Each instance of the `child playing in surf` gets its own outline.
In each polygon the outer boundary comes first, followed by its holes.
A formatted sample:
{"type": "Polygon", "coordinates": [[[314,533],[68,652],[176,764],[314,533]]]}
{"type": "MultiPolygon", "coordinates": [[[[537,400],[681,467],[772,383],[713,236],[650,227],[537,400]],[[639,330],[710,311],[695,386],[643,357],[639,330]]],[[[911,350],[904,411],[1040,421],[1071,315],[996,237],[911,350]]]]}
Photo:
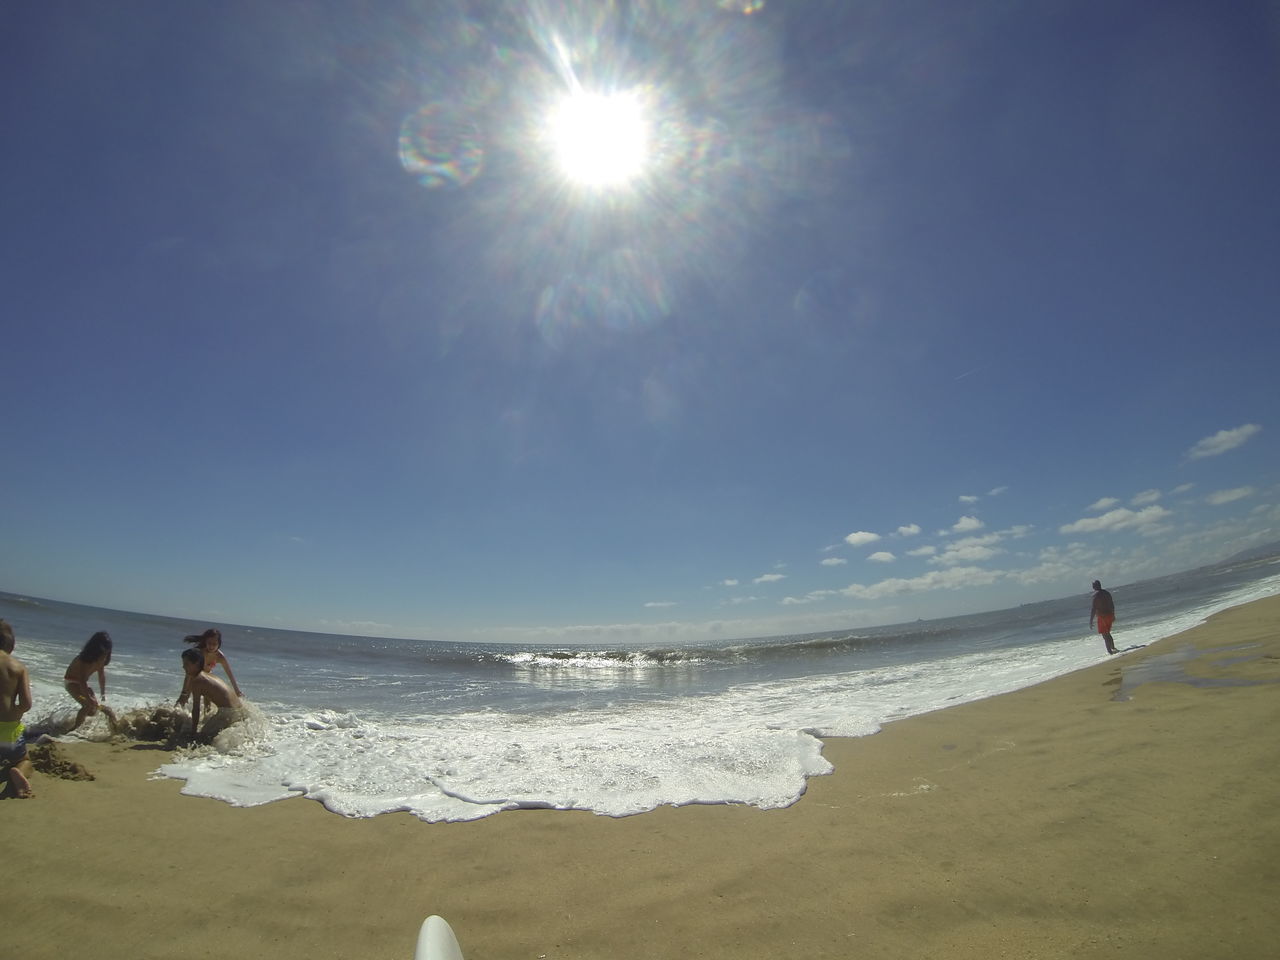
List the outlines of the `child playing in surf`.
{"type": "Polygon", "coordinates": [[[205,661],[200,651],[195,649],[187,649],[182,652],[183,669],[186,675],[186,685],[184,689],[184,699],[189,692],[192,700],[192,734],[199,733],[201,708],[204,701],[208,701],[221,709],[240,708],[241,704],[239,697],[228,688],[225,683],[209,674],[205,665],[205,661]]]}
{"type": "Polygon", "coordinates": [[[93,634],[80,653],[67,668],[64,678],[65,689],[81,707],[70,730],[78,729],[87,718],[96,715],[99,711],[104,712],[114,732],[117,721],[116,715],[96,698],[88,680],[97,673],[100,696],[105,699],[106,680],[105,669],[110,662],[112,654],[112,640],[104,630],[93,634]]]}
{"type": "MultiPolygon", "coordinates": [[[[210,675],[216,666],[221,665],[226,673],[236,696],[240,698],[244,696],[235,679],[228,660],[221,650],[222,637],[220,631],[214,628],[210,628],[199,635],[191,635],[184,638],[184,643],[193,644],[202,657],[202,672],[210,675]]],[[[177,702],[180,707],[185,704],[191,692],[189,677],[184,683],[183,689],[177,702]]]]}

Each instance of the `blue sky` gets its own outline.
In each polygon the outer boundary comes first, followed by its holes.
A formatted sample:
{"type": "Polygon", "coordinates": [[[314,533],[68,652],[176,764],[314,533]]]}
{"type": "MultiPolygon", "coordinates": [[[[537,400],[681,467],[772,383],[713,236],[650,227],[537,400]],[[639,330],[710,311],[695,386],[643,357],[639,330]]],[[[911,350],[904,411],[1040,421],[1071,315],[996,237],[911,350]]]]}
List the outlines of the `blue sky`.
{"type": "Polygon", "coordinates": [[[0,207],[5,359],[0,385],[0,589],[99,605],[242,623],[442,639],[654,642],[814,631],[998,608],[1197,566],[1279,536],[1280,320],[1280,16],[1269,2],[1004,3],[631,1],[9,4],[0,13],[0,207]],[[615,187],[568,181],[548,135],[547,115],[574,86],[643,100],[648,151],[639,175],[615,187]]]}

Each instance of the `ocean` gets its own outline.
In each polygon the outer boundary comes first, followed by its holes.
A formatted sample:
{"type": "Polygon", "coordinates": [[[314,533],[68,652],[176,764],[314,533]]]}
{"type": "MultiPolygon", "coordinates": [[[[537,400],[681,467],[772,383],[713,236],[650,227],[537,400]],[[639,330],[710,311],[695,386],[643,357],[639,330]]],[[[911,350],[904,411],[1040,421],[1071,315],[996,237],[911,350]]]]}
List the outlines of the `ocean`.
{"type": "MultiPolygon", "coordinates": [[[[610,816],[632,815],[666,804],[750,804],[764,809],[789,806],[802,796],[808,778],[830,773],[821,738],[869,736],[894,720],[1018,689],[1107,659],[1101,639],[1088,630],[1089,593],[988,613],[855,630],[669,647],[463,644],[332,635],[191,621],[0,593],[0,615],[15,628],[18,655],[31,670],[35,702],[27,726],[67,738],[107,739],[111,734],[102,716],[65,735],[77,708],[61,687],[63,671],[93,631],[107,630],[116,642],[105,703],[136,718],[176,699],[182,686],[181,639],[212,625],[222,630],[224,651],[249,702],[244,718],[207,745],[180,748],[155,776],[184,779],[183,792],[246,807],[304,795],[349,818],[404,810],[427,822],[472,820],[513,808],[583,809],[610,816]]],[[[1113,636],[1123,652],[1182,631],[1220,610],[1280,592],[1280,556],[1225,563],[1112,589],[1119,613],[1113,636]]],[[[1165,669],[1126,670],[1120,696],[1138,696],[1143,678],[1179,679],[1176,656],[1165,669]]]]}

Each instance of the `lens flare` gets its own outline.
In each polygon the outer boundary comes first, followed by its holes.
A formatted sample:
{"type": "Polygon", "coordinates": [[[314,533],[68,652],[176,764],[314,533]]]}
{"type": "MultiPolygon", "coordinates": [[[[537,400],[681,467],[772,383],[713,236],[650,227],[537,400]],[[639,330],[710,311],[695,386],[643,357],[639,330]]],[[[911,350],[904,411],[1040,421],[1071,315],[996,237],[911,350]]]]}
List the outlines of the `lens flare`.
{"type": "Polygon", "coordinates": [[[483,166],[484,153],[476,126],[455,113],[444,104],[428,104],[406,118],[401,125],[399,140],[399,155],[401,164],[406,171],[416,176],[423,185],[429,188],[448,186],[465,187],[478,176],[483,166]]]}
{"type": "MultiPolygon", "coordinates": [[[[450,283],[421,294],[425,303],[449,289],[450,309],[422,308],[434,316],[447,314],[450,339],[471,325],[491,325],[504,335],[512,318],[532,325],[538,347],[554,353],[606,348],[688,316],[705,295],[736,303],[744,267],[779,210],[823,203],[846,183],[858,151],[843,123],[812,106],[787,84],[785,24],[760,0],[515,0],[509,5],[449,0],[419,6],[421,23],[398,37],[396,88],[402,102],[416,105],[399,129],[402,168],[435,193],[425,240],[435,275],[450,274],[450,283]]],[[[793,316],[857,307],[856,290],[844,301],[819,279],[799,289],[793,316]]],[[[398,294],[397,309],[412,313],[412,292],[398,294]]]]}

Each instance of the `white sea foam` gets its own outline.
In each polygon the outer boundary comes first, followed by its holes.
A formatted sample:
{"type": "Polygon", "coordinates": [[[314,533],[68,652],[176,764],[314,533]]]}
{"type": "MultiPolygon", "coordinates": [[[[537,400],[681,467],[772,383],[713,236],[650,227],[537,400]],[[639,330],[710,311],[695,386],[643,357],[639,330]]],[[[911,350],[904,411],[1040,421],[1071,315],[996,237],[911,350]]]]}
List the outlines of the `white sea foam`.
{"type": "Polygon", "coordinates": [[[272,728],[268,746],[179,760],[161,769],[164,774],[186,779],[185,793],[215,797],[246,806],[302,793],[342,815],[362,817],[404,809],[425,820],[467,820],[516,807],[578,808],[616,816],[641,812],[662,804],[744,802],[766,808],[785,806],[800,796],[806,777],[830,771],[817,739],[798,731],[720,722],[708,729],[706,706],[649,704],[620,712],[599,710],[542,718],[492,712],[424,718],[422,723],[367,722],[355,718],[277,717],[272,728]]]}
{"type": "Polygon", "coordinates": [[[722,694],[534,717],[494,712],[420,718],[421,722],[378,722],[344,714],[276,716],[267,738],[270,746],[170,763],[162,772],[188,780],[184,792],[248,806],[298,794],[318,800],[334,812],[359,818],[402,809],[428,821],[473,819],[513,807],[575,808],[619,817],[667,804],[744,803],[766,809],[787,806],[802,796],[807,778],[832,770],[822,755],[820,736],[860,736],[876,732],[884,721],[1025,686],[1082,664],[1076,643],[1049,657],[1015,657],[986,653],[844,675],[744,684],[722,694]]]}

